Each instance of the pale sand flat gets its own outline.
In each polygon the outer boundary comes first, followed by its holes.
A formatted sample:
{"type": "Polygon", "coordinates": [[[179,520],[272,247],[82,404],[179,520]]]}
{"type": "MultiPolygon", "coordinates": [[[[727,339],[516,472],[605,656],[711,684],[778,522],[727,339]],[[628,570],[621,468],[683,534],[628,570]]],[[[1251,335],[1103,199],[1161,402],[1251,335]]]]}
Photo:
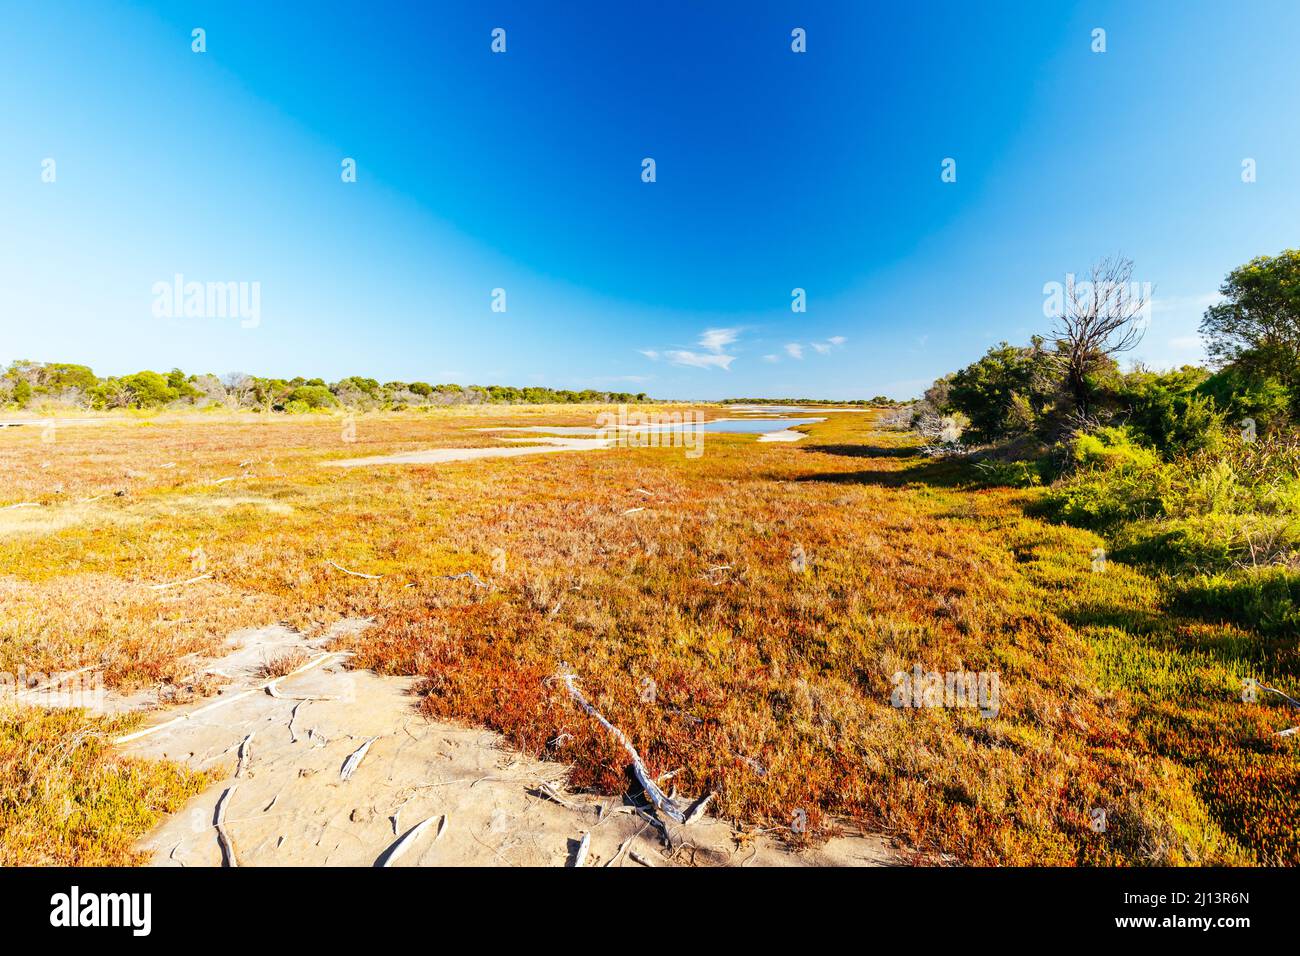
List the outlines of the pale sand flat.
{"type": "Polygon", "coordinates": [[[765,433],[761,434],[758,439],[759,442],[793,442],[808,437],[806,433],[790,430],[782,430],[780,431],[765,433]]]}
{"type": "Polygon", "coordinates": [[[542,447],[532,446],[513,446],[474,448],[455,448],[433,449],[389,455],[325,461],[322,465],[336,467],[372,466],[402,464],[431,464],[499,457],[510,457],[553,453],[596,450],[610,446],[610,442],[604,439],[578,438],[539,438],[533,439],[503,439],[507,441],[542,443],[542,447]]]}
{"type": "MultiPolygon", "coordinates": [[[[329,664],[280,682],[277,699],[261,691],[121,746],[127,754],[150,758],[168,757],[197,768],[219,771],[224,777],[154,829],[137,846],[160,866],[220,866],[222,857],[213,820],[218,802],[233,783],[241,745],[251,735],[237,787],[228,799],[223,827],[233,842],[238,865],[372,866],[401,836],[431,816],[447,817],[441,838],[435,822],[403,852],[398,865],[569,866],[584,832],[591,835],[587,866],[604,866],[630,838],[629,849],[656,866],[691,865],[899,865],[905,857],[876,835],[838,837],[814,849],[795,852],[765,835],[738,848],[730,825],[712,817],[672,831],[680,849],[670,855],[652,828],[630,813],[612,812],[622,800],[575,793],[564,787],[565,766],[513,753],[496,733],[429,720],[417,712],[410,679],[386,677],[329,664]],[[369,740],[375,738],[349,779],[340,778],[343,763],[369,740]],[[567,808],[539,793],[541,783],[551,784],[567,808]]],[[[238,648],[212,666],[234,679],[227,696],[260,682],[255,668],[268,657],[294,646],[316,655],[328,638],[308,643],[284,627],[242,632],[238,648]]],[[[158,713],[158,722],[212,703],[218,697],[158,713]]],[[[618,865],[638,867],[625,853],[618,865]]]]}

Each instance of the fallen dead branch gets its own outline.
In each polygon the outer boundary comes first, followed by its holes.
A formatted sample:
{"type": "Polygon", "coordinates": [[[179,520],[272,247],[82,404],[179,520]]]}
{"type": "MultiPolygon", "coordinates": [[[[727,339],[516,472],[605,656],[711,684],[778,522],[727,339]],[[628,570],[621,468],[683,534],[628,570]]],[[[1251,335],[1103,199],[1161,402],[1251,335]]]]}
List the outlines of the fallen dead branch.
{"type": "Polygon", "coordinates": [[[372,580],[382,579],[382,575],[375,575],[349,570],[339,565],[332,560],[327,559],[327,563],[342,572],[349,575],[372,580]]]}
{"type": "Polygon", "coordinates": [[[269,684],[286,679],[314,668],[335,657],[349,656],[350,652],[332,651],[310,661],[292,672],[257,686],[248,689],[154,726],[114,738],[112,742],[118,745],[148,736],[218,708],[263,691],[269,684]]]}
{"type": "Polygon", "coordinates": [[[251,757],[251,742],[255,733],[251,732],[242,740],[238,752],[238,761],[236,770],[234,776],[238,778],[243,776],[247,768],[247,765],[251,757]]]}
{"type": "Polygon", "coordinates": [[[293,707],[291,712],[288,727],[291,737],[291,743],[296,743],[299,739],[294,728],[294,723],[297,717],[298,711],[306,700],[302,700],[293,707]]]}
{"type": "Polygon", "coordinates": [[[411,829],[387,849],[376,861],[375,867],[389,867],[410,848],[410,847],[437,819],[439,823],[433,842],[438,842],[446,828],[446,815],[440,817],[430,817],[424,820],[411,829]]]}
{"type": "Polygon", "coordinates": [[[218,842],[222,855],[222,865],[228,867],[238,867],[234,843],[225,828],[225,818],[227,806],[238,784],[233,784],[224,791],[217,804],[214,819],[218,842]]]}
{"type": "Polygon", "coordinates": [[[590,843],[590,832],[585,832],[580,841],[573,860],[572,868],[582,868],[585,864],[588,854],[590,843]]]}
{"type": "Polygon", "coordinates": [[[588,702],[576,686],[577,674],[562,673],[557,676],[580,707],[614,735],[631,757],[634,774],[648,798],[657,810],[678,823],[692,822],[702,814],[703,808],[712,799],[712,793],[684,810],[676,801],[665,795],[651,776],[638,752],[623,732],[612,724],[588,702]]]}
{"type": "MultiPolygon", "coordinates": [[[[1258,684],[1259,688],[1277,695],[1283,698],[1295,708],[1300,709],[1300,702],[1279,690],[1262,684],[1258,684]]],[[[1300,732],[1300,725],[1275,733],[1274,736],[1293,736],[1300,732]]]]}
{"type": "Polygon", "coordinates": [[[359,748],[346,758],[340,770],[340,778],[347,781],[353,776],[372,745],[379,737],[371,736],[359,748]]]}
{"type": "Polygon", "coordinates": [[[453,580],[468,579],[471,583],[480,588],[487,589],[491,589],[489,585],[480,580],[471,570],[454,575],[441,575],[440,577],[444,579],[453,580]]]}

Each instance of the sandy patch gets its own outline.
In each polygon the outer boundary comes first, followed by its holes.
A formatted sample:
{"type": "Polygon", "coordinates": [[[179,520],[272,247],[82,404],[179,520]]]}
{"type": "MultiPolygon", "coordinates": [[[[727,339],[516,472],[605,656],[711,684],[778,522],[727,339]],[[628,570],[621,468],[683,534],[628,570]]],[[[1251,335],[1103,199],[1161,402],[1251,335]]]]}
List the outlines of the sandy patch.
{"type": "Polygon", "coordinates": [[[324,461],[322,465],[336,467],[349,467],[400,464],[431,464],[499,457],[511,457],[562,452],[586,451],[609,447],[610,443],[604,439],[562,438],[547,438],[540,437],[533,439],[503,439],[507,441],[534,443],[526,446],[517,445],[500,447],[432,449],[382,456],[324,461]]]}
{"type": "Polygon", "coordinates": [[[808,436],[806,433],[790,430],[783,430],[779,431],[760,434],[758,442],[791,442],[800,440],[808,436]]]}
{"type": "MultiPolygon", "coordinates": [[[[565,767],[512,753],[495,733],[428,720],[416,711],[410,680],[342,669],[338,659],[279,682],[276,697],[257,688],[267,679],[257,673],[263,663],[293,649],[316,660],[339,630],[313,642],[279,626],[241,633],[233,652],[208,668],[232,679],[221,697],[159,714],[160,722],[187,713],[195,716],[121,745],[125,752],[142,757],[168,757],[198,768],[219,770],[225,777],[145,837],[141,845],[156,866],[219,866],[223,858],[215,821],[222,803],[224,830],[238,865],[375,865],[403,835],[431,817],[435,821],[411,841],[395,865],[570,866],[584,834],[590,835],[587,865],[639,866],[630,853],[652,865],[895,865],[903,859],[881,836],[840,836],[815,849],[795,853],[765,836],[740,844],[728,823],[708,817],[687,826],[670,825],[671,848],[653,826],[622,808],[623,800],[575,793],[564,788],[565,767]],[[364,755],[344,780],[344,769],[365,746],[364,755]],[[541,792],[545,784],[564,805],[541,792]]],[[[362,627],[365,622],[344,622],[343,627],[362,627]]]]}

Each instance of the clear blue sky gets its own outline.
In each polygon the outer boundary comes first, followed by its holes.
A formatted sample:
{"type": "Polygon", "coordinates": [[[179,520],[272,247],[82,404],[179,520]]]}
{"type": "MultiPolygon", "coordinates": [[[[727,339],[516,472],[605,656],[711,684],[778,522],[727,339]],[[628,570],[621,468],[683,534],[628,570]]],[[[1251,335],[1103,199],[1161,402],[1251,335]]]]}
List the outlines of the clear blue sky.
{"type": "Polygon", "coordinates": [[[1293,0],[1232,2],[877,4],[862,2],[448,3],[0,2],[0,358],[81,361],[103,374],[176,366],[195,371],[609,388],[670,397],[911,395],[1001,338],[1019,342],[1044,326],[1042,286],[1109,252],[1133,257],[1138,279],[1156,284],[1156,304],[1142,357],[1163,366],[1199,358],[1198,315],[1230,267],[1300,243],[1300,5],[1293,0]],[[260,282],[262,316],[254,329],[227,318],[156,318],[152,286],[179,273],[188,280],[260,282]],[[506,29],[507,53],[490,52],[492,28],[506,29]],[[341,182],[342,158],[356,158],[358,182],[341,182]],[[807,30],[807,53],[790,51],[792,28],[807,30]],[[790,311],[792,288],[807,290],[807,312],[790,311]],[[207,53],[191,52],[192,28],[206,29],[207,53]],[[656,159],[657,183],[641,182],[642,158],[656,159]],[[1093,27],[1106,29],[1106,53],[1091,52],[1093,27]],[[940,181],[944,158],[957,160],[957,182],[940,181]],[[490,310],[492,289],[506,289],[506,313],[490,310]],[[1242,159],[1256,160],[1257,182],[1241,182],[1242,159]],[[56,182],[41,182],[44,159],[56,160],[56,182]]]}

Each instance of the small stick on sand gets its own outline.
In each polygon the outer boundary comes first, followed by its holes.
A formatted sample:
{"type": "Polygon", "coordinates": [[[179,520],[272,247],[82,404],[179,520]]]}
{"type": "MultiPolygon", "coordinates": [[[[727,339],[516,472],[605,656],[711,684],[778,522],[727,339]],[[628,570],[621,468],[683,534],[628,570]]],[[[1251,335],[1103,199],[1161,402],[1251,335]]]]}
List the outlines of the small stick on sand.
{"type": "Polygon", "coordinates": [[[21,508],[36,507],[40,507],[39,502],[21,502],[6,506],[0,510],[9,510],[21,508]]]}
{"type": "Polygon", "coordinates": [[[649,860],[633,850],[628,852],[629,858],[641,865],[646,867],[653,868],[654,864],[649,860]]]}
{"type": "Polygon", "coordinates": [[[349,780],[359,767],[371,746],[379,737],[373,736],[368,739],[344,761],[340,771],[340,779],[349,780]]]}
{"type": "Polygon", "coordinates": [[[643,507],[635,507],[626,510],[622,512],[622,515],[628,515],[640,512],[647,510],[643,507]]]}
{"type": "Polygon", "coordinates": [[[222,865],[226,867],[237,867],[238,864],[233,841],[225,829],[225,817],[227,805],[238,784],[232,784],[222,795],[218,802],[215,813],[214,822],[217,833],[218,843],[222,853],[222,865]]]}
{"type": "Polygon", "coordinates": [[[567,809],[576,811],[580,809],[578,806],[560,796],[559,792],[549,782],[542,782],[537,786],[538,791],[548,798],[567,809]]]}
{"type": "Polygon", "coordinates": [[[295,705],[291,712],[288,728],[291,735],[291,743],[296,743],[299,739],[294,728],[294,723],[299,709],[306,701],[304,700],[295,705]]]}
{"type": "Polygon", "coordinates": [[[572,868],[581,868],[585,865],[589,849],[590,841],[590,832],[584,832],[574,856],[572,868]]]}
{"type": "Polygon", "coordinates": [[[349,570],[339,565],[332,560],[327,560],[327,563],[346,574],[366,579],[375,580],[382,578],[382,575],[375,575],[349,570]]]}
{"type": "Polygon", "coordinates": [[[426,831],[435,820],[440,820],[433,842],[438,842],[446,828],[446,815],[439,817],[429,817],[412,828],[385,851],[376,861],[375,866],[380,868],[389,867],[426,831]]]}
{"type": "Polygon", "coordinates": [[[310,661],[288,674],[199,708],[195,710],[151,727],[115,738],[112,742],[117,745],[123,744],[155,733],[202,714],[244,698],[264,690],[268,684],[294,676],[316,667],[335,657],[347,656],[349,652],[332,651],[310,661]]]}
{"type": "Polygon", "coordinates": [[[251,741],[255,733],[249,733],[243,740],[240,745],[238,752],[238,762],[234,777],[238,778],[242,777],[246,771],[248,762],[251,756],[251,741]]]}

